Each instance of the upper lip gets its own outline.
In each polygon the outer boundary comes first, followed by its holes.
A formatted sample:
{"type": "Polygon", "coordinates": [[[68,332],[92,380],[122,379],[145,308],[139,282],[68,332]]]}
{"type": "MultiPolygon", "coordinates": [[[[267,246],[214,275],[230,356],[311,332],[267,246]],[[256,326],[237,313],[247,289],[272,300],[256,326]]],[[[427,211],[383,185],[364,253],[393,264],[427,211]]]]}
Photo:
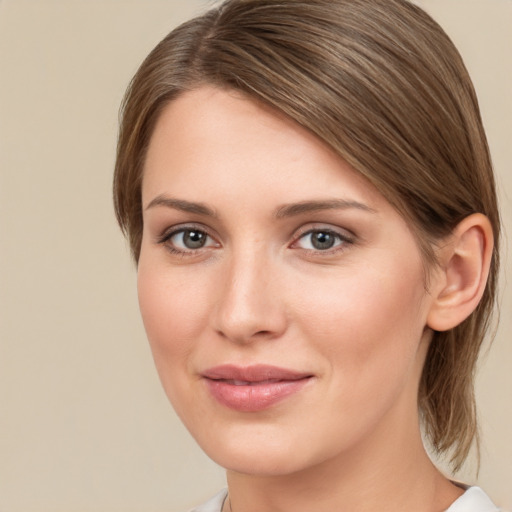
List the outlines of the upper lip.
{"type": "Polygon", "coordinates": [[[227,380],[251,382],[274,381],[292,381],[307,378],[313,375],[309,373],[279,367],[271,365],[259,364],[244,367],[230,364],[223,364],[225,365],[216,366],[208,369],[202,373],[202,377],[214,380],[227,380]]]}

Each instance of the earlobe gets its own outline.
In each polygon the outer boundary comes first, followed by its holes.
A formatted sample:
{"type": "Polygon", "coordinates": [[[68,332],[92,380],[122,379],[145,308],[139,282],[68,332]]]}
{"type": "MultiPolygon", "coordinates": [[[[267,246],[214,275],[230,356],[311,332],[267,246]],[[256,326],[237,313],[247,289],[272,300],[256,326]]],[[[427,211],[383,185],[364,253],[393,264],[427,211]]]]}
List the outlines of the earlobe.
{"type": "Polygon", "coordinates": [[[476,308],[483,294],[487,280],[493,251],[493,233],[491,225],[487,217],[481,214],[472,214],[459,223],[445,246],[440,249],[440,266],[431,290],[433,294],[433,302],[427,320],[427,325],[432,329],[438,331],[446,331],[456,326],[466,319],[476,308]]]}

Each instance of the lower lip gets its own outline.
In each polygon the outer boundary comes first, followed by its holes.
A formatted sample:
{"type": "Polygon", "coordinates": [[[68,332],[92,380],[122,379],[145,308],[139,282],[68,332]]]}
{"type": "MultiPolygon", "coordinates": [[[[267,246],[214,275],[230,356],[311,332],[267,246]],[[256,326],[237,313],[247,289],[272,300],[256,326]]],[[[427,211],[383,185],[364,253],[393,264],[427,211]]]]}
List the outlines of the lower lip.
{"type": "Polygon", "coordinates": [[[222,380],[205,379],[210,392],[217,401],[231,409],[243,412],[255,412],[267,409],[288,397],[300,391],[312,378],[309,377],[297,380],[259,383],[255,383],[250,385],[235,385],[222,380]]]}

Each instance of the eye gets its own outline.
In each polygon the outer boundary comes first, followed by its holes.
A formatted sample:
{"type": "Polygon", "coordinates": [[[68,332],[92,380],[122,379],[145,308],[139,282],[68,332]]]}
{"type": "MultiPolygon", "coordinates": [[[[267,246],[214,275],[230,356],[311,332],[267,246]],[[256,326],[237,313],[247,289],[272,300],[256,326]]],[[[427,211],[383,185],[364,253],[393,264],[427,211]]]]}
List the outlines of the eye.
{"type": "Polygon", "coordinates": [[[329,229],[313,229],[303,234],[294,244],[293,246],[308,250],[319,251],[326,251],[340,246],[345,243],[351,243],[351,241],[348,237],[329,229]]]}
{"type": "Polygon", "coordinates": [[[191,252],[205,248],[218,246],[217,242],[203,230],[190,227],[192,228],[181,228],[165,234],[159,241],[167,246],[172,252],[183,253],[191,252]]]}

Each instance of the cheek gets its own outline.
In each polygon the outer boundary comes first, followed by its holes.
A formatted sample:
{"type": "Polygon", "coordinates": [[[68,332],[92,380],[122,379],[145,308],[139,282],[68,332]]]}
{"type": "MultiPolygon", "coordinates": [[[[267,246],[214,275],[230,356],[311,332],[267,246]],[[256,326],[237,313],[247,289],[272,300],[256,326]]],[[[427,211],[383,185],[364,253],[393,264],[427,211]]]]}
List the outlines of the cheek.
{"type": "Polygon", "coordinates": [[[326,363],[325,381],[327,386],[322,407],[324,417],[331,418],[322,428],[326,437],[346,446],[375,428],[393,410],[407,418],[415,414],[417,406],[417,384],[423,363],[423,355],[419,348],[423,331],[424,313],[422,309],[423,283],[416,273],[403,272],[400,279],[389,275],[380,276],[373,272],[343,277],[343,290],[333,290],[328,294],[311,291],[301,308],[303,312],[301,327],[326,363]]]}
{"type": "Polygon", "coordinates": [[[207,311],[203,287],[196,286],[178,272],[169,272],[157,264],[152,263],[141,258],[138,271],[138,298],[143,321],[149,342],[152,350],[156,365],[162,379],[164,370],[168,374],[169,365],[178,370],[182,368],[205,326],[207,319],[207,311]]]}
{"type": "Polygon", "coordinates": [[[344,379],[355,379],[363,384],[374,385],[378,379],[399,378],[413,362],[423,331],[426,316],[423,303],[424,293],[421,263],[399,265],[390,263],[382,265],[370,265],[362,271],[344,273],[337,281],[340,286],[319,287],[317,281],[301,286],[309,288],[309,293],[299,295],[306,298],[301,305],[302,328],[309,331],[310,337],[324,354],[338,377],[344,379]],[[380,273],[378,268],[386,268],[386,272],[380,273]]]}

